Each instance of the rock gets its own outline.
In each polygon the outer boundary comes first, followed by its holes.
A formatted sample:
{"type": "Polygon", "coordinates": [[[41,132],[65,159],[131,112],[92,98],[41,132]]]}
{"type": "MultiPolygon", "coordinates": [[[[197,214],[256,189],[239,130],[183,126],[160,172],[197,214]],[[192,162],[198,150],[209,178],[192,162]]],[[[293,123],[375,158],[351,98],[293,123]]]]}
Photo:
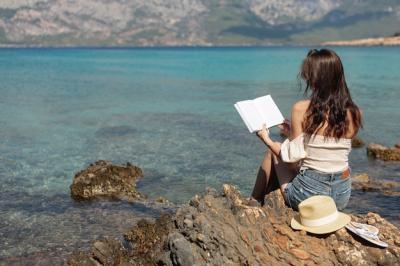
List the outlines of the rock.
{"type": "Polygon", "coordinates": [[[114,165],[107,161],[97,161],[84,170],[77,173],[74,177],[72,185],[70,186],[71,196],[77,200],[87,200],[97,198],[125,198],[129,200],[139,199],[145,197],[136,191],[136,180],[143,175],[141,169],[128,163],[124,166],[114,165]]]}
{"type": "Polygon", "coordinates": [[[398,144],[395,144],[395,147],[396,149],[400,149],[400,143],[396,143],[398,144]]]}
{"type": "Polygon", "coordinates": [[[168,237],[168,246],[170,250],[170,255],[172,264],[175,265],[195,265],[195,259],[194,257],[191,243],[181,234],[177,232],[172,232],[168,237]]]}
{"type": "Polygon", "coordinates": [[[370,181],[369,177],[367,173],[360,173],[362,174],[355,175],[352,177],[352,181],[355,182],[357,182],[366,183],[370,181]]]}
{"type": "Polygon", "coordinates": [[[159,196],[156,200],[156,202],[163,203],[168,203],[169,201],[165,198],[160,196],[160,198],[159,196]]]}
{"type": "Polygon", "coordinates": [[[105,239],[96,241],[93,243],[92,250],[88,253],[79,252],[75,253],[67,260],[66,265],[71,266],[87,266],[110,265],[118,265],[122,266],[127,265],[132,265],[129,261],[129,257],[127,252],[119,241],[111,238],[107,238],[105,239]]]}
{"type": "Polygon", "coordinates": [[[297,258],[302,260],[306,260],[310,258],[310,254],[307,252],[303,250],[299,249],[291,249],[290,252],[292,254],[297,258]]]}
{"type": "MultiPolygon", "coordinates": [[[[301,231],[294,231],[290,226],[290,221],[295,213],[292,209],[286,207],[279,190],[274,191],[265,197],[264,206],[249,206],[234,186],[224,184],[222,192],[216,194],[196,195],[195,199],[189,202],[197,204],[183,204],[173,216],[161,217],[153,223],[144,220],[126,235],[125,239],[128,243],[125,254],[128,258],[120,259],[136,265],[400,265],[400,230],[373,212],[366,215],[351,215],[352,220],[363,223],[372,223],[380,230],[379,237],[390,244],[389,248],[383,249],[376,247],[353,235],[343,228],[334,233],[318,236],[301,231]],[[188,220],[193,220],[193,226],[188,226],[188,220]]],[[[107,249],[101,248],[101,254],[112,253],[107,249]]],[[[94,252],[86,255],[94,259],[94,252]]],[[[104,261],[103,257],[95,261],[104,261]]]]}
{"type": "Polygon", "coordinates": [[[164,245],[167,245],[168,233],[172,231],[174,222],[170,214],[166,214],[161,216],[154,222],[150,222],[146,219],[142,219],[129,231],[124,234],[124,238],[127,243],[129,247],[129,258],[137,263],[136,265],[148,265],[153,263],[151,262],[160,260],[163,255],[160,251],[164,249],[164,245]]]}
{"type": "Polygon", "coordinates": [[[357,136],[356,136],[352,138],[352,148],[359,148],[364,146],[365,144],[363,140],[357,136]]]}
{"type": "Polygon", "coordinates": [[[352,188],[356,190],[361,190],[365,192],[379,192],[386,195],[393,196],[400,194],[400,193],[394,190],[396,188],[400,186],[400,183],[395,181],[381,180],[377,181],[373,180],[369,177],[367,173],[360,173],[362,174],[354,175],[352,178],[352,188]]]}
{"type": "Polygon", "coordinates": [[[375,158],[381,159],[385,161],[400,161],[400,149],[398,148],[389,148],[380,144],[370,143],[367,148],[367,154],[375,158]]]}

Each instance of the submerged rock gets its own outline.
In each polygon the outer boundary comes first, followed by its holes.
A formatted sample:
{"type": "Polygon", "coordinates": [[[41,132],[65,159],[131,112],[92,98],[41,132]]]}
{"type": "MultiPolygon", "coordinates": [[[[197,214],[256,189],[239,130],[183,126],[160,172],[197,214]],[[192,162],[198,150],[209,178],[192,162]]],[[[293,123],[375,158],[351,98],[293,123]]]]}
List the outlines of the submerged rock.
{"type": "Polygon", "coordinates": [[[352,178],[352,188],[357,190],[361,190],[365,192],[379,192],[385,195],[392,196],[399,196],[400,192],[394,190],[398,187],[400,187],[400,183],[395,181],[382,180],[376,181],[371,179],[367,173],[360,173],[362,174],[354,175],[352,178]]]}
{"type": "Polygon", "coordinates": [[[224,185],[221,193],[210,188],[203,196],[196,195],[188,203],[181,206],[173,216],[163,216],[154,223],[143,220],[125,235],[125,243],[115,244],[106,239],[94,245],[94,249],[88,253],[79,252],[74,254],[68,261],[67,265],[92,265],[93,260],[98,265],[400,265],[400,230],[373,212],[363,216],[357,215],[351,215],[353,221],[372,224],[380,230],[379,235],[381,240],[386,241],[390,246],[386,249],[378,248],[352,235],[344,228],[330,234],[316,236],[302,231],[293,231],[290,226],[290,221],[295,213],[292,209],[286,207],[279,191],[277,190],[267,195],[263,206],[251,206],[232,185],[224,185]],[[100,246],[102,255],[107,254],[107,259],[97,254],[100,246]]]}
{"type": "Polygon", "coordinates": [[[365,144],[363,140],[357,136],[356,136],[352,138],[352,148],[359,148],[364,146],[365,144]]]}
{"type": "Polygon", "coordinates": [[[362,173],[360,174],[359,174],[352,176],[352,184],[357,183],[355,184],[362,183],[368,183],[370,180],[369,175],[366,173],[362,173]]]}
{"type": "Polygon", "coordinates": [[[130,200],[138,199],[144,197],[140,193],[136,191],[136,180],[143,175],[142,170],[138,167],[128,163],[124,166],[113,165],[111,162],[101,160],[92,164],[86,169],[77,173],[74,177],[72,185],[70,187],[72,197],[77,200],[85,200],[97,198],[122,198],[130,200]]]}
{"type": "Polygon", "coordinates": [[[368,145],[367,150],[367,154],[375,158],[381,159],[387,161],[391,160],[392,161],[400,161],[400,148],[396,147],[391,148],[378,144],[372,143],[368,145]]]}

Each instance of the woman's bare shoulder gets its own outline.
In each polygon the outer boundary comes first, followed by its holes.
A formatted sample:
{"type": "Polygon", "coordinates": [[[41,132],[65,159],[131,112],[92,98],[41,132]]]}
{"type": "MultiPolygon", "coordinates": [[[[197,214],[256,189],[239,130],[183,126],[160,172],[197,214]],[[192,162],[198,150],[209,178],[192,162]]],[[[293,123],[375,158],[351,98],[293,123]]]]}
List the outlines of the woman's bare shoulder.
{"type": "Polygon", "coordinates": [[[300,100],[293,105],[291,114],[292,120],[292,122],[298,122],[301,124],[303,120],[310,103],[310,101],[308,100],[300,100]]]}
{"type": "Polygon", "coordinates": [[[304,100],[297,101],[294,105],[293,104],[292,110],[298,112],[306,112],[307,108],[308,109],[310,102],[310,100],[306,99],[304,100]]]}

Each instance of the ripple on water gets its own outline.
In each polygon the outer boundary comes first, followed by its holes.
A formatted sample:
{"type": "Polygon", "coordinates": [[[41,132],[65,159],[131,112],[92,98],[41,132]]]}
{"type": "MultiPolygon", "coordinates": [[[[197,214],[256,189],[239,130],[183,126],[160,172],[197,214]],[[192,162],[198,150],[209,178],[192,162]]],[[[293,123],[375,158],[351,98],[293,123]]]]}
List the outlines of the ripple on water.
{"type": "MultiPolygon", "coordinates": [[[[0,117],[0,215],[0,244],[0,257],[46,251],[57,252],[61,249],[69,250],[77,246],[84,246],[92,239],[106,235],[120,236],[123,228],[131,226],[139,217],[158,215],[145,208],[118,202],[79,204],[70,201],[69,188],[74,174],[92,162],[103,159],[119,163],[131,162],[143,168],[145,177],[137,183],[141,191],[153,197],[163,196],[173,201],[184,202],[209,186],[219,188],[222,183],[234,183],[247,196],[250,192],[265,148],[254,135],[248,133],[232,105],[236,101],[271,93],[284,114],[289,114],[291,105],[301,96],[295,85],[298,66],[306,53],[305,48],[283,48],[243,49],[212,50],[159,51],[154,55],[154,50],[105,50],[19,49],[17,61],[13,50],[2,50],[0,98],[3,113],[0,117]]],[[[398,90],[399,76],[397,72],[400,53],[393,53],[393,48],[376,48],[354,49],[338,48],[348,72],[348,82],[357,103],[363,108],[365,115],[365,127],[360,134],[366,143],[376,141],[391,146],[397,141],[398,131],[393,121],[399,121],[398,90]]],[[[399,224],[400,205],[397,198],[379,194],[354,192],[350,204],[350,211],[376,211],[393,222],[399,224]]],[[[354,173],[366,172],[374,179],[399,180],[400,164],[368,160],[363,148],[353,150],[350,161],[354,173]]],[[[274,138],[279,139],[277,132],[273,131],[274,138]]]]}
{"type": "Polygon", "coordinates": [[[46,250],[59,250],[59,256],[65,256],[75,248],[87,248],[92,240],[106,236],[121,237],[124,232],[136,223],[139,219],[144,218],[152,219],[159,216],[161,212],[169,212],[173,210],[160,207],[149,207],[140,203],[131,203],[112,201],[74,202],[67,195],[59,195],[48,197],[44,195],[29,195],[17,192],[12,193],[2,193],[0,203],[0,214],[1,218],[0,223],[0,235],[2,240],[0,244],[0,260],[11,256],[24,255],[46,250]],[[10,197],[16,200],[10,202],[10,197]]]}

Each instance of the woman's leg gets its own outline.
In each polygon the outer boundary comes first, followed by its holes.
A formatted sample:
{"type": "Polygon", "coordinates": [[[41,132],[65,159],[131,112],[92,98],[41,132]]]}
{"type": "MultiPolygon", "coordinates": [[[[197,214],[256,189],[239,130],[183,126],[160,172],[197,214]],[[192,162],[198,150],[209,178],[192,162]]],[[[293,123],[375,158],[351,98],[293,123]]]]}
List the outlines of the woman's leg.
{"type": "Polygon", "coordinates": [[[273,163],[272,167],[274,168],[276,173],[279,184],[282,194],[284,194],[284,190],[286,187],[293,179],[299,172],[299,164],[297,163],[286,163],[281,160],[281,159],[274,155],[273,156],[272,161],[273,163]]]}
{"type": "Polygon", "coordinates": [[[253,198],[259,201],[263,201],[266,194],[273,190],[278,188],[279,184],[277,180],[275,169],[274,169],[272,160],[273,158],[272,152],[268,150],[265,154],[261,165],[259,168],[256,179],[252,194],[251,194],[253,198]]]}

